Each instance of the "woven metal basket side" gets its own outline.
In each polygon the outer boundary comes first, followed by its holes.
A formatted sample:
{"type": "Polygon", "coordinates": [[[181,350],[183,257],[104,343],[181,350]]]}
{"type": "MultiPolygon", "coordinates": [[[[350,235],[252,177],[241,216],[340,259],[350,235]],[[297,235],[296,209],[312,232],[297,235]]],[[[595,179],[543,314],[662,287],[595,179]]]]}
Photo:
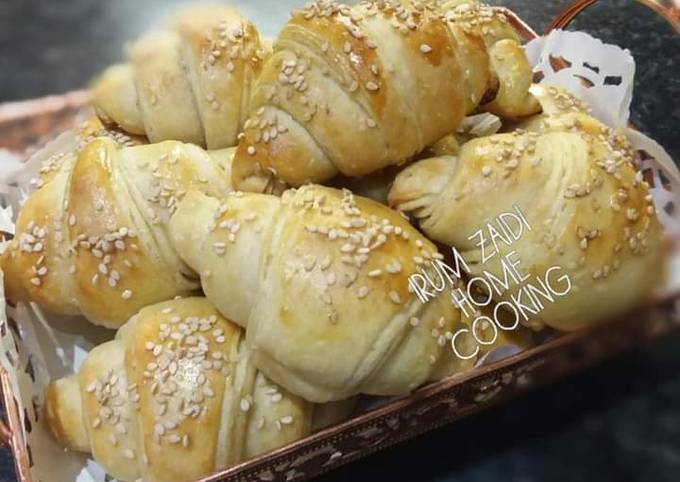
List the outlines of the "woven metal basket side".
{"type": "Polygon", "coordinates": [[[0,148],[24,154],[29,149],[37,147],[41,145],[52,136],[71,127],[78,112],[89,103],[91,97],[88,91],[80,90],[63,94],[22,101],[0,104],[0,148]]]}

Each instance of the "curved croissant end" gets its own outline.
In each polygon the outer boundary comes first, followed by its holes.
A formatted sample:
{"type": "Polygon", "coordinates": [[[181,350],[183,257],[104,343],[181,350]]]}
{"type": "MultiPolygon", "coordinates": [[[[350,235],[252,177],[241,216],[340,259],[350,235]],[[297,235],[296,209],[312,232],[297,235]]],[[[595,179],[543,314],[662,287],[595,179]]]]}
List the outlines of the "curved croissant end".
{"type": "Polygon", "coordinates": [[[129,64],[116,64],[106,69],[97,77],[93,80],[91,88],[95,110],[100,119],[107,124],[115,124],[128,133],[139,135],[145,135],[146,133],[139,109],[137,95],[134,84],[132,68],[129,64]]]}
{"type": "Polygon", "coordinates": [[[458,158],[451,156],[442,156],[422,160],[405,169],[397,175],[388,194],[387,200],[390,207],[405,212],[412,212],[420,219],[424,219],[430,216],[425,209],[432,204],[433,198],[439,195],[448,183],[458,158]]]}
{"type": "Polygon", "coordinates": [[[110,67],[94,81],[92,89],[96,110],[103,120],[114,123],[130,133],[145,134],[151,141],[178,140],[216,149],[235,145],[247,115],[252,84],[259,73],[263,59],[269,55],[270,48],[268,42],[262,42],[255,27],[235,10],[224,6],[192,6],[176,15],[170,29],[145,35],[133,44],[129,53],[129,63],[110,67]]]}

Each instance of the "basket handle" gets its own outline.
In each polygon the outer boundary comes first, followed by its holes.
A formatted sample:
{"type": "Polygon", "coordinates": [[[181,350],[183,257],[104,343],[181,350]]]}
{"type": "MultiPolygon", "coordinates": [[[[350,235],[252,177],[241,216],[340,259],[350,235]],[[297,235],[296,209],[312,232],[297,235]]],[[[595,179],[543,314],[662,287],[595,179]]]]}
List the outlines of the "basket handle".
{"type": "MultiPolygon", "coordinates": [[[[664,18],[679,34],[680,32],[680,1],[676,0],[636,0],[640,3],[648,7],[664,18]]],[[[546,29],[546,34],[555,29],[562,29],[566,27],[583,11],[597,2],[597,0],[575,0],[558,14],[549,25],[546,29]]]]}

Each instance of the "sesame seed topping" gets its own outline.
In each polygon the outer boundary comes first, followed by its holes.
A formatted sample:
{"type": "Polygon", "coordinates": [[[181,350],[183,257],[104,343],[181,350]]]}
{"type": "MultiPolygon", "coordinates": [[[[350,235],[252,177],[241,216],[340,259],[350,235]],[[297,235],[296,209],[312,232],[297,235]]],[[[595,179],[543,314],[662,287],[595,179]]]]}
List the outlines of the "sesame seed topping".
{"type": "Polygon", "coordinates": [[[286,415],[280,419],[281,424],[285,425],[289,425],[293,423],[293,417],[290,415],[286,415]]]}

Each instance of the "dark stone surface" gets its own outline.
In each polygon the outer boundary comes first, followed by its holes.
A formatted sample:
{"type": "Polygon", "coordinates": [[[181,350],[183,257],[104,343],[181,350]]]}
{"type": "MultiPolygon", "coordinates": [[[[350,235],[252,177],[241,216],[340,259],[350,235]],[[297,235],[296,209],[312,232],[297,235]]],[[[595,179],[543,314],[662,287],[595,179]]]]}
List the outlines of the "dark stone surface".
{"type": "MultiPolygon", "coordinates": [[[[680,481],[680,336],[675,336],[628,354],[579,376],[540,390],[504,406],[496,408],[341,469],[320,479],[331,482],[344,480],[495,481],[539,482],[544,481],[680,481]]],[[[169,13],[181,1],[95,0],[0,0],[0,101],[22,99],[79,88],[106,65],[121,58],[123,44],[169,13]]],[[[680,36],[674,35],[670,27],[645,8],[629,0],[607,0],[598,3],[573,25],[631,50],[639,63],[632,122],[663,144],[675,159],[680,159],[680,54],[680,36]]],[[[539,32],[567,1],[506,0],[499,3],[517,10],[539,32]]],[[[15,479],[6,453],[0,453],[0,482],[15,479]]],[[[278,2],[271,1],[264,15],[281,20],[286,17],[278,2]]],[[[252,2],[242,2],[252,12],[252,2]]]]}

